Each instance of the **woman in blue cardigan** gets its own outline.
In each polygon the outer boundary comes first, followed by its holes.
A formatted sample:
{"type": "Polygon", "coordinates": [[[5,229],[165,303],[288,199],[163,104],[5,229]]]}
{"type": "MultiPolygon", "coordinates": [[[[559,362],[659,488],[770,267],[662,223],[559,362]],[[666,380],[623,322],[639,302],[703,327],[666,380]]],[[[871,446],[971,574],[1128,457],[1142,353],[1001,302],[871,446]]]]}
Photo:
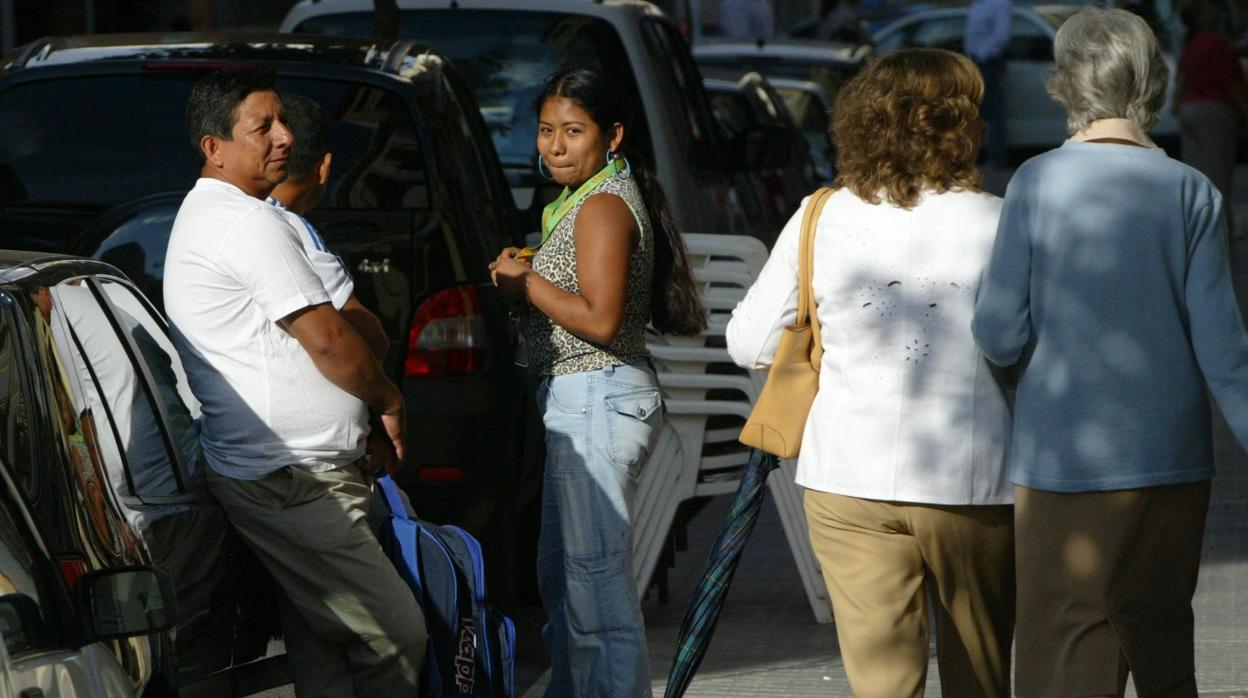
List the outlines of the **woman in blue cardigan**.
{"type": "Polygon", "coordinates": [[[1020,368],[1009,460],[1014,479],[1017,584],[1016,687],[1018,696],[1121,696],[1130,672],[1140,696],[1195,696],[1192,598],[1196,585],[1213,462],[1207,385],[1241,443],[1248,443],[1248,341],[1231,284],[1223,198],[1207,177],[1166,155],[1146,135],[1162,110],[1168,70],[1151,31],[1141,18],[1121,10],[1085,9],[1062,25],[1055,42],[1056,68],[1046,87],[1067,108],[1070,137],[1061,147],[1025,162],[1009,185],[994,249],[976,305],[973,333],[984,354],[996,364],[1020,368]]]}

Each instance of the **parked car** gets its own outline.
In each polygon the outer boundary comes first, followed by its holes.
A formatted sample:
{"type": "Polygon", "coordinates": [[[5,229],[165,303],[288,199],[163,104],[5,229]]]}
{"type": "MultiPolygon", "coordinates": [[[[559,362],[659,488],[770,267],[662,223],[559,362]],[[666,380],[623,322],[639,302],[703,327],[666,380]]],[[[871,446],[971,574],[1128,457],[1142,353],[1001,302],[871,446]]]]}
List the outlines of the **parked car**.
{"type": "MultiPolygon", "coordinates": [[[[541,208],[562,189],[541,179],[536,170],[536,122],[532,102],[545,77],[565,67],[595,67],[612,74],[629,90],[639,108],[631,136],[633,146],[654,166],[681,231],[718,233],[771,233],[745,215],[740,193],[734,189],[725,161],[747,162],[726,153],[727,147],[716,127],[686,43],[677,26],[653,6],[644,2],[570,0],[397,0],[401,18],[399,35],[429,44],[454,62],[473,92],[488,124],[519,210],[526,211],[526,231],[537,231],[541,208]]],[[[280,29],[301,34],[371,35],[373,30],[373,0],[303,0],[289,11],[280,29]]]]}
{"type": "Polygon", "coordinates": [[[734,149],[743,151],[754,148],[770,148],[765,151],[747,155],[757,163],[755,168],[742,170],[757,182],[762,206],[771,223],[772,235],[763,241],[770,246],[787,220],[799,207],[802,199],[815,189],[817,174],[809,148],[780,95],[766,79],[754,71],[741,76],[736,71],[714,70],[705,72],[704,83],[717,122],[734,144],[734,149]],[[751,135],[769,131],[766,141],[750,142],[751,135]]]}
{"type": "Polygon", "coordinates": [[[831,183],[835,176],[835,150],[831,142],[830,131],[833,103],[822,86],[812,81],[786,78],[771,78],[769,81],[783,100],[798,129],[806,140],[814,162],[819,182],[826,185],[831,183]]]}
{"type": "Polygon", "coordinates": [[[384,364],[406,395],[408,464],[397,476],[421,515],[432,521],[459,523],[486,543],[494,597],[505,604],[513,585],[533,578],[533,564],[516,556],[529,546],[513,544],[527,530],[516,524],[517,512],[529,512],[536,528],[541,459],[530,390],[523,370],[515,366],[506,304],[489,281],[487,265],[502,247],[516,243],[513,204],[482,118],[456,70],[417,44],[281,35],[149,35],[47,39],[24,48],[0,72],[0,128],[22,137],[0,140],[0,246],[73,253],[108,260],[130,275],[159,308],[166,240],[183,195],[195,182],[200,168],[186,133],[184,111],[191,85],[207,71],[225,65],[268,65],[279,73],[279,89],[315,98],[329,119],[333,169],[324,201],[308,217],[354,275],[356,296],[380,318],[392,343],[384,364]]]}
{"type": "Polygon", "coordinates": [[[0,504],[0,633],[3,637],[0,687],[12,687],[11,696],[95,696],[171,695],[174,685],[223,686],[199,682],[218,670],[263,655],[267,634],[252,637],[251,651],[238,642],[241,577],[227,569],[235,559],[224,516],[203,488],[197,436],[199,411],[162,317],[117,269],[101,262],[40,253],[0,251],[0,504]]]}
{"type": "Polygon", "coordinates": [[[777,39],[765,42],[751,42],[735,40],[703,42],[694,46],[693,55],[699,67],[729,69],[758,72],[770,80],[780,78],[810,81],[821,86],[828,100],[834,100],[841,86],[855,74],[872,54],[871,46],[822,41],[789,39],[777,39]]]}
{"type": "MultiPolygon", "coordinates": [[[[1044,87],[1044,80],[1054,68],[1053,43],[1057,30],[1064,21],[1082,8],[1075,5],[1038,5],[1029,7],[1015,5],[1012,11],[1011,37],[1006,52],[1007,67],[1005,88],[1006,100],[1007,139],[1012,149],[1031,150],[1056,146],[1067,138],[1065,109],[1049,97],[1044,87]]],[[[902,18],[882,29],[874,35],[876,51],[881,53],[900,47],[932,47],[961,52],[968,7],[957,7],[917,13],[902,18]]],[[[1154,138],[1167,147],[1177,144],[1178,122],[1166,109],[1151,133],[1154,138]]],[[[1171,74],[1166,101],[1168,105],[1174,88],[1174,63],[1168,59],[1171,74]]]]}
{"type": "Polygon", "coordinates": [[[99,696],[130,698],[136,695],[133,683],[109,646],[112,641],[168,630],[173,624],[172,593],[165,578],[151,567],[122,567],[92,572],[77,581],[73,588],[67,587],[39,532],[28,524],[28,511],[17,492],[7,487],[0,497],[0,614],[0,694],[7,697],[92,698],[99,696]]]}

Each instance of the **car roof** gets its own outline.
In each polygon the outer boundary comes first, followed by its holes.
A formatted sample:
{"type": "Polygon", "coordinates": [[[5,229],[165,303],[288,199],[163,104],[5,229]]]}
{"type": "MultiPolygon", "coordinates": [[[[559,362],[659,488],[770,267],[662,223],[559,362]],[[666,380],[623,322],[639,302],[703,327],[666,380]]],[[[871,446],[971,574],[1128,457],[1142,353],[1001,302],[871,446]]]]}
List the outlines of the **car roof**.
{"type": "Polygon", "coordinates": [[[752,57],[766,57],[804,63],[835,63],[849,65],[860,64],[871,52],[870,46],[850,43],[795,39],[766,41],[712,40],[700,42],[692,47],[693,58],[752,57]]]}
{"type": "Polygon", "coordinates": [[[0,284],[27,280],[34,276],[46,276],[47,285],[51,285],[60,279],[88,273],[97,274],[109,274],[124,278],[124,274],[111,265],[100,261],[67,255],[43,252],[19,250],[0,250],[0,284]]]}
{"type": "Polygon", "coordinates": [[[104,34],[62,37],[49,37],[30,43],[11,54],[12,60],[3,70],[81,63],[129,60],[144,61],[216,61],[231,62],[251,60],[302,62],[356,66],[396,72],[406,58],[427,52],[428,48],[410,41],[391,41],[323,36],[251,33],[147,33],[143,34],[104,34]]]}
{"type": "MultiPolygon", "coordinates": [[[[499,10],[588,14],[605,16],[622,12],[636,12],[649,15],[663,16],[662,11],[654,4],[641,0],[395,0],[399,10],[431,10],[435,9],[482,10],[499,10]]],[[[373,12],[375,4],[374,0],[302,0],[289,10],[281,24],[282,31],[290,31],[306,19],[332,14],[364,12],[373,12]]]]}
{"type": "Polygon", "coordinates": [[[772,86],[777,89],[791,89],[814,94],[825,104],[830,104],[831,100],[827,97],[827,92],[821,84],[813,81],[779,77],[772,77],[768,79],[772,86]]]}
{"type": "Polygon", "coordinates": [[[703,77],[702,83],[707,92],[729,93],[741,91],[741,87],[737,81],[733,80],[716,77],[703,77]]]}
{"type": "MultiPolygon", "coordinates": [[[[893,32],[896,28],[935,19],[963,16],[969,12],[969,6],[959,6],[925,10],[907,14],[886,25],[873,34],[873,38],[877,38],[893,32]]],[[[1046,4],[1042,5],[1015,5],[1011,8],[1014,15],[1031,15],[1048,26],[1054,27],[1051,18],[1060,16],[1063,20],[1085,7],[1081,5],[1046,4]]]]}
{"type": "Polygon", "coordinates": [[[709,66],[699,66],[699,71],[705,80],[709,79],[736,84],[740,82],[745,76],[753,74],[762,78],[763,76],[756,71],[747,66],[728,66],[713,65],[709,66]]]}

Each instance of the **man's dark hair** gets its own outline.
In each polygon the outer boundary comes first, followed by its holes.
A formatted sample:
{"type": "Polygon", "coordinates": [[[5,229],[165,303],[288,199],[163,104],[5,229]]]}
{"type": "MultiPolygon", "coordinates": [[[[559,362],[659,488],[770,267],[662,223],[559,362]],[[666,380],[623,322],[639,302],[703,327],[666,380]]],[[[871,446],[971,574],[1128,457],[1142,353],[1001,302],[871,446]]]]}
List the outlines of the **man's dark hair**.
{"type": "Polygon", "coordinates": [[[277,75],[273,69],[265,67],[248,67],[244,68],[225,68],[214,71],[198,81],[192,89],[187,106],[187,123],[189,136],[194,150],[202,161],[204,157],[200,144],[202,138],[209,135],[226,140],[231,140],[233,127],[241,104],[251,93],[259,91],[275,91],[277,75]]]}
{"type": "Polygon", "coordinates": [[[320,105],[314,100],[301,95],[291,94],[281,94],[285,117],[285,122],[294,137],[287,166],[288,175],[293,179],[301,178],[310,173],[320,159],[329,151],[328,140],[328,130],[320,105]]]}

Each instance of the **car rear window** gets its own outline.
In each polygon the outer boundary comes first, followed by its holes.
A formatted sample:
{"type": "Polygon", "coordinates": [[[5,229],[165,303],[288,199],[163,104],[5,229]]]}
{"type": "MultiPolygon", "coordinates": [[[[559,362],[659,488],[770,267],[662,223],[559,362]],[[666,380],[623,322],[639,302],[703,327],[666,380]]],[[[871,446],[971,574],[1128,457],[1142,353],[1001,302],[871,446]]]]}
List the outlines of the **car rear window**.
{"type": "MultiPolygon", "coordinates": [[[[186,130],[185,110],[190,88],[203,72],[162,70],[130,75],[90,75],[24,82],[0,92],[0,133],[21,135],[0,140],[0,222],[5,224],[6,211],[16,208],[105,208],[153,193],[190,189],[201,169],[186,130]]],[[[325,207],[426,208],[430,206],[425,160],[415,116],[399,96],[375,86],[349,82],[290,78],[279,81],[279,89],[317,99],[332,124],[331,143],[335,158],[325,207]]]]}
{"type": "MultiPolygon", "coordinates": [[[[606,21],[585,15],[520,11],[417,10],[401,13],[400,35],[431,46],[451,60],[471,90],[487,124],[502,164],[513,167],[535,165],[536,120],[531,104],[544,79],[559,70],[572,67],[601,68],[623,82],[633,93],[637,104],[636,84],[623,46],[614,28],[606,21]]],[[[295,28],[294,32],[343,36],[372,36],[374,19],[371,12],[329,14],[307,19],[295,28]]],[[[644,134],[634,133],[638,145],[650,142],[644,134]]]]}

